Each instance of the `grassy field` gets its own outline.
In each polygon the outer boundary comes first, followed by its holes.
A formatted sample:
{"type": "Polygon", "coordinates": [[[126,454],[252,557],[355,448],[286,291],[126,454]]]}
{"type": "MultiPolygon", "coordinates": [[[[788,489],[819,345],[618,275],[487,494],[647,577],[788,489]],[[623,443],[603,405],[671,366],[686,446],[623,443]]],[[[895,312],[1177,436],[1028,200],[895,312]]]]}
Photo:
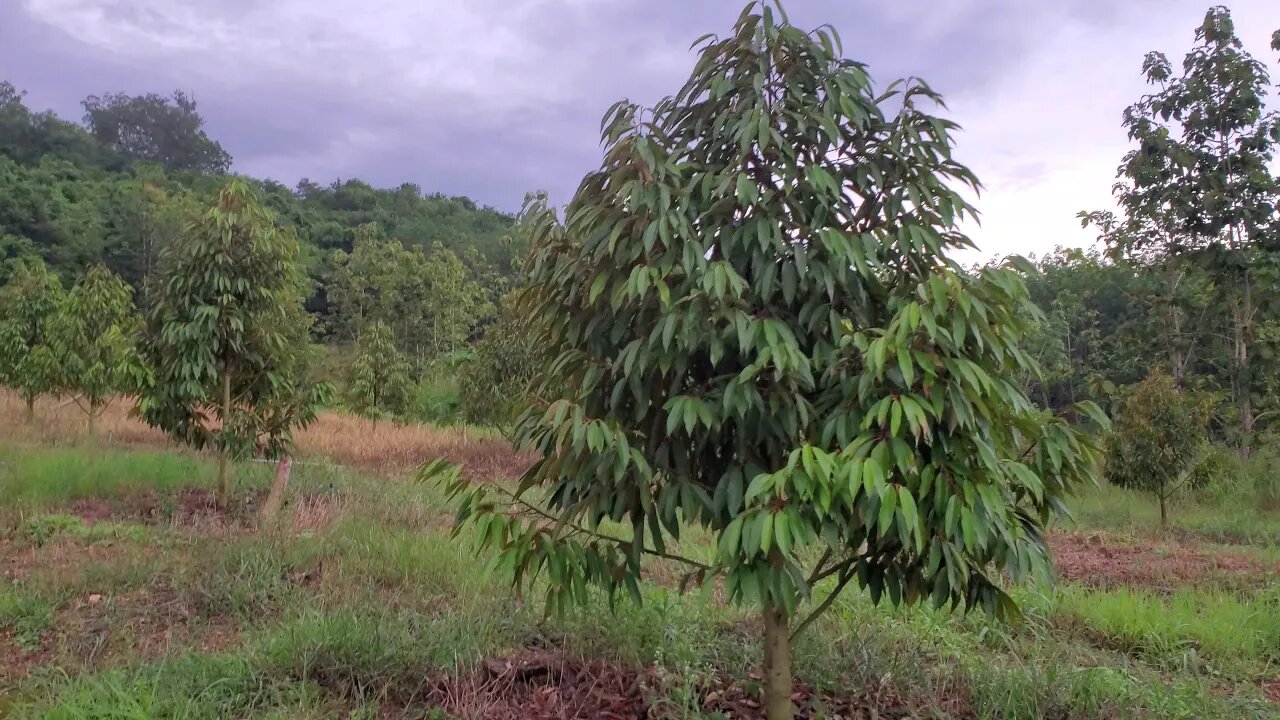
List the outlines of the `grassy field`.
{"type": "MultiPolygon", "coordinates": [[[[73,443],[75,424],[46,409],[43,424],[31,432],[10,425],[0,450],[0,718],[702,718],[755,717],[757,629],[752,615],[724,605],[713,591],[682,595],[662,583],[645,586],[643,605],[597,603],[566,618],[545,618],[537,602],[525,607],[464,542],[449,538],[449,515],[437,490],[408,480],[411,457],[447,456],[496,477],[523,463],[493,437],[461,437],[458,431],[378,427],[333,416],[302,438],[303,453],[280,525],[273,533],[256,531],[251,517],[270,480],[271,465],[251,463],[236,468],[237,501],[225,511],[211,503],[212,466],[206,459],[170,448],[118,412],[108,447],[88,449],[73,443]],[[388,462],[374,448],[400,446],[388,462]]],[[[918,609],[876,609],[859,593],[847,593],[797,647],[796,669],[807,717],[1038,718],[1280,718],[1280,518],[1229,492],[1179,503],[1168,531],[1156,532],[1156,510],[1146,498],[1102,488],[1079,499],[1076,526],[1055,529],[1051,537],[1061,576],[1057,587],[1015,589],[1027,618],[1016,626],[918,609]]]]}

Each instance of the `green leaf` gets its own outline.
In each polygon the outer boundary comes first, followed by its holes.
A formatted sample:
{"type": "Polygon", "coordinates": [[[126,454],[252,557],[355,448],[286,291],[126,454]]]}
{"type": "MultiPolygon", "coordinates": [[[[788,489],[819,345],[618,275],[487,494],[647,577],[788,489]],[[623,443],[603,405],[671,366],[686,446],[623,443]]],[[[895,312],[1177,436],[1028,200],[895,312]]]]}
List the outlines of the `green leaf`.
{"type": "Polygon", "coordinates": [[[737,188],[736,192],[739,202],[749,205],[757,202],[759,198],[758,192],[758,188],[750,178],[744,174],[738,176],[737,181],[737,188]]]}

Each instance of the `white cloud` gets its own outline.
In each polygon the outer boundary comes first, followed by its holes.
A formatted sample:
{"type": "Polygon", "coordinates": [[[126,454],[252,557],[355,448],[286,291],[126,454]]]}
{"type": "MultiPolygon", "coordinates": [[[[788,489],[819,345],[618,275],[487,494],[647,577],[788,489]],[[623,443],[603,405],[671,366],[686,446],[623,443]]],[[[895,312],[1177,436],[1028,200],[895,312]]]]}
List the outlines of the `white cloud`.
{"type": "MultiPolygon", "coordinates": [[[[1093,231],[1082,229],[1075,215],[1080,210],[1112,209],[1111,191],[1117,167],[1130,146],[1120,122],[1123,109],[1149,90],[1140,74],[1142,59],[1149,50],[1162,50],[1177,64],[1193,41],[1193,34],[1207,7],[1198,0],[1169,0],[1158,13],[1136,5],[1121,5],[1112,23],[1099,27],[1061,15],[1053,32],[1042,39],[1020,65],[984,91],[948,99],[955,118],[966,130],[958,135],[958,153],[983,180],[985,191],[977,203],[982,215],[982,226],[969,229],[983,257],[1046,252],[1056,246],[1081,247],[1093,244],[1093,231]]],[[[1280,5],[1267,0],[1240,0],[1231,8],[1245,46],[1261,59],[1270,61],[1269,33],[1280,26],[1280,5]]]]}

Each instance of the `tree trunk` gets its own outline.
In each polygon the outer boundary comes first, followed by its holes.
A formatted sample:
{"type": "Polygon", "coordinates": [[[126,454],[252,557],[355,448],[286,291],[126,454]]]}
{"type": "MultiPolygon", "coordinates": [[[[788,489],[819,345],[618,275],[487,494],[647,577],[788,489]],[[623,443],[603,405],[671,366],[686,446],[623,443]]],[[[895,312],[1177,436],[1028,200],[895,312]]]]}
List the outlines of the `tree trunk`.
{"type": "Polygon", "coordinates": [[[1168,296],[1165,310],[1168,326],[1165,336],[1168,341],[1172,379],[1175,386],[1179,388],[1184,387],[1187,373],[1189,369],[1190,353],[1183,345],[1184,340],[1183,313],[1178,304],[1177,295],[1183,277],[1172,260],[1167,260],[1164,268],[1165,280],[1168,296]]]}
{"type": "Polygon", "coordinates": [[[90,400],[88,411],[87,434],[88,438],[91,442],[96,444],[98,439],[97,432],[97,420],[100,413],[99,404],[95,401],[90,400]]]}
{"type": "Polygon", "coordinates": [[[36,397],[33,395],[27,395],[25,399],[26,405],[26,410],[25,421],[27,425],[32,425],[35,421],[35,405],[36,397]]]}
{"type": "Polygon", "coordinates": [[[276,475],[269,494],[264,503],[259,516],[259,527],[260,531],[266,531],[274,526],[278,512],[283,502],[284,497],[291,474],[292,464],[292,457],[284,454],[277,462],[276,475]]]}
{"type": "Polygon", "coordinates": [[[764,703],[767,720],[793,720],[794,710],[791,699],[792,691],[791,655],[788,621],[783,608],[766,607],[763,612],[765,630],[764,645],[764,703]]]}
{"type": "Polygon", "coordinates": [[[222,376],[221,409],[221,417],[222,425],[220,429],[221,441],[219,449],[218,468],[218,499],[219,505],[226,507],[229,501],[228,457],[229,449],[227,445],[227,426],[231,410],[231,378],[230,373],[225,367],[222,376]]]}
{"type": "Polygon", "coordinates": [[[1253,323],[1255,310],[1252,300],[1251,275],[1247,268],[1242,273],[1240,295],[1235,305],[1234,324],[1233,368],[1238,392],[1237,398],[1241,436],[1240,441],[1240,458],[1247,458],[1253,443],[1253,435],[1255,418],[1251,400],[1252,390],[1252,382],[1250,362],[1250,352],[1253,340],[1253,323]]]}
{"type": "Polygon", "coordinates": [[[1166,502],[1166,495],[1162,492],[1157,492],[1158,497],[1160,516],[1160,526],[1162,530],[1167,528],[1167,519],[1168,521],[1166,502]]]}

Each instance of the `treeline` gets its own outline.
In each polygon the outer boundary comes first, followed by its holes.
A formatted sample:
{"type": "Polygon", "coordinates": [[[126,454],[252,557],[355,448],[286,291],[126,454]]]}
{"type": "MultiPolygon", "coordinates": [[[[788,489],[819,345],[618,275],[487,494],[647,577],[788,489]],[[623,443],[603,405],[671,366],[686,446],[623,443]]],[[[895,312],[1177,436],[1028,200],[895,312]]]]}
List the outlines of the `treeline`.
{"type": "MultiPolygon", "coordinates": [[[[110,95],[86,97],[82,124],[28,108],[22,92],[10,83],[0,81],[0,284],[12,273],[16,261],[40,260],[67,285],[88,268],[100,263],[134,289],[139,308],[148,308],[154,299],[159,257],[195,212],[210,205],[227,180],[232,157],[206,133],[194,100],[186,95],[110,95]]],[[[292,189],[273,181],[246,179],[282,225],[295,229],[299,241],[301,266],[308,281],[306,308],[317,318],[312,331],[317,340],[351,342],[367,316],[393,312],[399,320],[412,315],[438,317],[437,309],[446,308],[451,315],[429,338],[423,328],[398,328],[397,342],[405,351],[419,357],[456,347],[495,317],[495,309],[514,272],[518,250],[508,241],[514,218],[461,197],[425,193],[413,183],[381,190],[359,180],[335,181],[325,186],[305,179],[292,189]],[[389,278],[388,264],[366,273],[372,263],[397,264],[397,278],[389,278]],[[357,298],[361,293],[379,296],[374,304],[357,298]]]]}
{"type": "MultiPolygon", "coordinates": [[[[1133,147],[1121,160],[1113,190],[1118,211],[1081,211],[1080,221],[1098,232],[1098,251],[1060,250],[1041,259],[1026,283],[1045,316],[1022,348],[1038,358],[1043,373],[1026,380],[1040,401],[1058,408],[1085,397],[1103,402],[1115,419],[1105,470],[1112,483],[1149,491],[1159,498],[1163,519],[1167,501],[1182,489],[1242,477],[1254,484],[1264,507],[1279,504],[1280,420],[1280,182],[1274,158],[1280,142],[1280,114],[1268,106],[1274,84],[1266,63],[1245,50],[1226,7],[1213,7],[1196,30],[1194,45],[1177,64],[1160,52],[1148,53],[1141,66],[1151,91],[1124,110],[1122,121],[1133,147]]],[[[1279,30],[1270,48],[1280,53],[1279,30]]]]}
{"type": "MultiPolygon", "coordinates": [[[[1060,250],[1038,260],[1039,273],[1027,277],[1032,296],[1046,316],[1029,348],[1046,371],[1036,387],[1042,401],[1059,406],[1085,396],[1103,399],[1159,370],[1180,390],[1212,397],[1214,435],[1245,450],[1256,443],[1256,435],[1273,427],[1280,405],[1280,182],[1273,160],[1280,140],[1280,115],[1267,107],[1273,83],[1266,64],[1248,53],[1237,36],[1228,9],[1211,8],[1196,33],[1196,43],[1179,64],[1158,52],[1148,53],[1142,68],[1153,91],[1123,111],[1123,124],[1134,146],[1121,160],[1113,190],[1119,211],[1080,212],[1082,225],[1097,230],[1098,251],[1060,250]]],[[[1279,32],[1271,48],[1280,52],[1279,32]]]]}

